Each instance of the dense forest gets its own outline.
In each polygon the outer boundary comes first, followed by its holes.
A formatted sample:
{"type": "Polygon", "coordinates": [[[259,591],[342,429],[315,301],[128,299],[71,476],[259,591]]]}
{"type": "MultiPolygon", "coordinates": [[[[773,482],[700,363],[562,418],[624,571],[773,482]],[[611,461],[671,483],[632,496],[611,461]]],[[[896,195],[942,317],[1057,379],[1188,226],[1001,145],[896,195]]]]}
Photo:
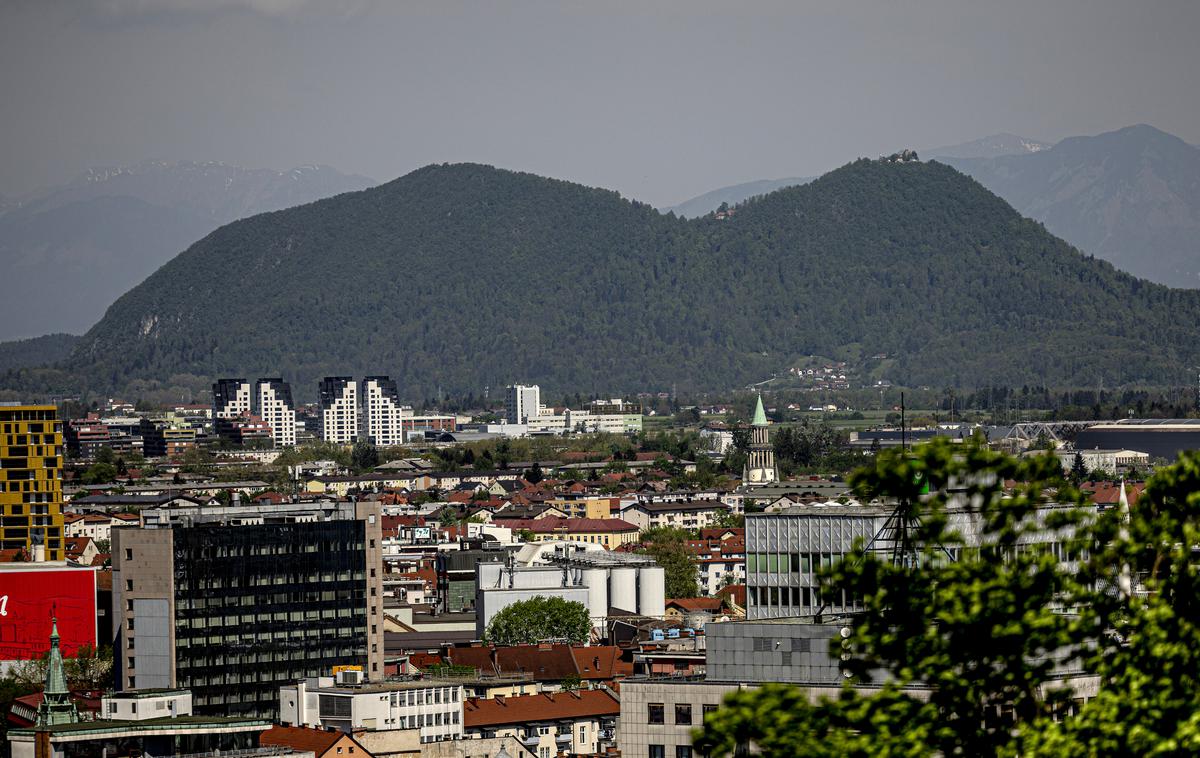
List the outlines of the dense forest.
{"type": "Polygon", "coordinates": [[[1185,381],[1188,366],[1200,364],[1200,294],[1145,283],[1077,251],[967,177],[944,164],[858,160],[801,187],[788,188],[751,200],[727,218],[680,219],[612,192],[473,164],[432,165],[379,187],[235,222],[208,235],[118,300],[57,369],[15,369],[0,378],[0,387],[33,391],[85,386],[98,392],[182,377],[283,375],[307,399],[322,374],[390,373],[409,399],[498,387],[514,381],[539,382],[549,391],[618,392],[676,387],[684,391],[733,388],[784,370],[800,357],[855,345],[865,354],[886,353],[896,358],[895,381],[913,386],[1111,386],[1185,381]]]}

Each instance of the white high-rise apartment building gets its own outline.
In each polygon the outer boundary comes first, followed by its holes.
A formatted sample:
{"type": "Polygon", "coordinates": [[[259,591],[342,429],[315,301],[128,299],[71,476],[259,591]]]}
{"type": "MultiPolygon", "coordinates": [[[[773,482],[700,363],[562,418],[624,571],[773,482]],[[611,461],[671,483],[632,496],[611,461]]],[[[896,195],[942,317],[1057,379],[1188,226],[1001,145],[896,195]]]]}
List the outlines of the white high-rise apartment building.
{"type": "Polygon", "coordinates": [[[261,378],[256,382],[255,395],[258,415],[271,427],[273,439],[277,447],[288,447],[296,445],[296,412],[290,386],[280,378],[261,378]]]}
{"type": "Polygon", "coordinates": [[[219,380],[212,385],[213,403],[213,418],[236,418],[248,415],[252,412],[252,396],[250,383],[242,378],[228,378],[219,380]]]}
{"type": "Polygon", "coordinates": [[[386,376],[373,376],[364,378],[360,398],[360,434],[379,446],[392,446],[404,443],[403,433],[404,419],[412,417],[412,409],[400,404],[396,382],[386,376]]]}
{"type": "Polygon", "coordinates": [[[356,441],[359,433],[358,393],[357,384],[351,377],[326,377],[319,384],[320,430],[323,441],[337,444],[349,444],[356,441]]]}
{"type": "Polygon", "coordinates": [[[538,417],[542,412],[540,401],[540,387],[536,385],[527,386],[523,385],[511,385],[506,388],[505,402],[506,418],[507,423],[518,424],[526,423],[529,419],[538,417]]]}

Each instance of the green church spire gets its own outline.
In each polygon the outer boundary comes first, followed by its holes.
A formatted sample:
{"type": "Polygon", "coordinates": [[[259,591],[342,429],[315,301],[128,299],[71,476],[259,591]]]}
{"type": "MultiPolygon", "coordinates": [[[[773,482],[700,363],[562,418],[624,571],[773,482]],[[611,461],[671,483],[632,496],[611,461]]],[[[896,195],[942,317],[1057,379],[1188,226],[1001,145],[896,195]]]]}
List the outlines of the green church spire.
{"type": "Polygon", "coordinates": [[[752,425],[757,426],[767,426],[768,424],[761,396],[761,393],[757,398],[757,404],[753,418],[752,425]]]}
{"type": "Polygon", "coordinates": [[[67,683],[57,627],[56,618],[52,618],[51,645],[47,662],[47,671],[42,702],[38,708],[37,726],[41,727],[78,722],[79,718],[77,709],[71,698],[67,683]]]}

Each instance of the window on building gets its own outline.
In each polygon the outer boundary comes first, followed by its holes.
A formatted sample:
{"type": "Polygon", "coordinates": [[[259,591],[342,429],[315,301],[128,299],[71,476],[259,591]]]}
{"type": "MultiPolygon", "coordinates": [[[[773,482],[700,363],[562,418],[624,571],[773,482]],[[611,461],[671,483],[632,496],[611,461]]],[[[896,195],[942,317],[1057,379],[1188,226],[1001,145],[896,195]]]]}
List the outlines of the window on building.
{"type": "Polygon", "coordinates": [[[133,553],[132,549],[127,548],[126,550],[125,548],[125,559],[128,560],[132,560],[133,558],[133,553]]]}
{"type": "Polygon", "coordinates": [[[704,704],[702,707],[702,719],[707,717],[710,713],[717,712],[719,706],[716,704],[704,704]]]}
{"type": "Polygon", "coordinates": [[[649,725],[660,725],[665,723],[665,711],[664,704],[660,703],[649,703],[647,716],[649,725]]]}
{"type": "Polygon", "coordinates": [[[660,744],[650,744],[648,747],[648,758],[666,758],[666,754],[665,747],[660,744]]]}
{"type": "Polygon", "coordinates": [[[675,724],[680,725],[692,725],[692,708],[691,704],[686,704],[680,703],[675,705],[675,724]]]}

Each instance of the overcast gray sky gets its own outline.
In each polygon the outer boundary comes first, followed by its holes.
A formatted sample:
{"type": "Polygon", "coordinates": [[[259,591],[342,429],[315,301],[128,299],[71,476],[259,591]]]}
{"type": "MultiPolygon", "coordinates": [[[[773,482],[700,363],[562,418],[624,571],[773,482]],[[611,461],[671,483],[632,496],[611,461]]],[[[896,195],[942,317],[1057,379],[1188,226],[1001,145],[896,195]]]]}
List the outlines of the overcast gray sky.
{"type": "Polygon", "coordinates": [[[754,179],[819,173],[861,155],[955,143],[1002,131],[1051,140],[1144,122],[1199,143],[1200,2],[1176,2],[799,2],[373,2],[369,0],[98,0],[94,3],[0,0],[0,193],[17,194],[68,179],[87,167],[156,160],[219,160],[252,167],[284,168],[315,162],[386,181],[430,162],[477,161],[611,188],[656,205],[671,204],[722,185],[754,179]]]}

